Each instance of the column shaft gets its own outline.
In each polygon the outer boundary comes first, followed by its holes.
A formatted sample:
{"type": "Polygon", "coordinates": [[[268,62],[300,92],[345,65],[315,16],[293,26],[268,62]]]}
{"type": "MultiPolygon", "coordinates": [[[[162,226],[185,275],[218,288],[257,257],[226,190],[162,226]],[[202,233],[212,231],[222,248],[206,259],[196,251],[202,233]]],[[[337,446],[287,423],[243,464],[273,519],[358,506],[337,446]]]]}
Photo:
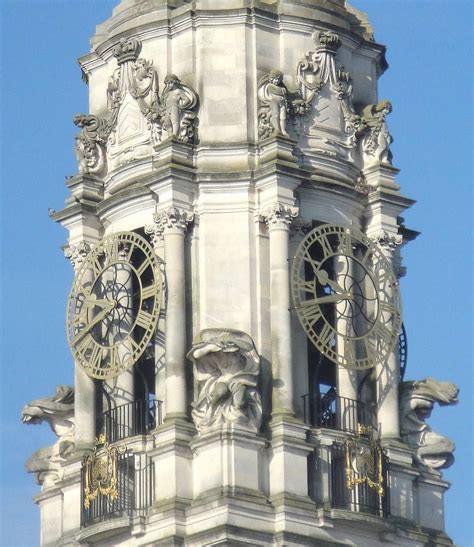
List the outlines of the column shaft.
{"type": "Polygon", "coordinates": [[[164,235],[165,243],[166,276],[167,290],[165,347],[166,357],[166,382],[165,391],[166,395],[165,408],[166,418],[186,416],[186,392],[185,369],[186,340],[185,291],[184,231],[179,229],[165,231],[164,235]]]}

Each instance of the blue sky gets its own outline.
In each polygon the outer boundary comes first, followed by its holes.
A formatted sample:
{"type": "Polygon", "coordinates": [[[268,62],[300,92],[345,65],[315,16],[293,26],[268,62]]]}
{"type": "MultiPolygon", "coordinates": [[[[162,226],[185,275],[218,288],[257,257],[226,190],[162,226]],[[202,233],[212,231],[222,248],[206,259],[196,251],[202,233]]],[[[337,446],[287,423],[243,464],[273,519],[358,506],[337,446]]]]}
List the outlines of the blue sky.
{"type": "MultiPolygon", "coordinates": [[[[107,19],[118,0],[0,0],[2,30],[1,187],[1,361],[0,546],[5,547],[38,545],[40,513],[31,500],[38,488],[22,468],[27,458],[35,449],[53,442],[54,437],[47,426],[25,426],[20,423],[21,405],[32,399],[52,394],[57,383],[73,383],[72,361],[65,340],[65,303],[73,273],[60,248],[66,241],[66,232],[48,218],[48,207],[61,208],[67,195],[63,177],[77,172],[72,145],[76,129],[71,120],[77,112],[87,112],[87,90],[74,59],[88,52],[88,41],[97,23],[107,19]]],[[[456,462],[444,475],[453,485],[446,497],[447,530],[459,546],[474,546],[472,490],[472,415],[472,176],[472,3],[468,0],[353,0],[354,6],[369,13],[377,41],[387,45],[390,68],[380,80],[380,98],[391,99],[394,110],[388,120],[395,141],[392,148],[403,193],[419,202],[405,215],[407,226],[423,234],[404,250],[404,263],[409,272],[402,282],[405,319],[409,343],[407,380],[429,377],[456,382],[461,387],[460,404],[453,408],[436,408],[430,422],[435,430],[452,438],[457,443],[456,462]]]]}

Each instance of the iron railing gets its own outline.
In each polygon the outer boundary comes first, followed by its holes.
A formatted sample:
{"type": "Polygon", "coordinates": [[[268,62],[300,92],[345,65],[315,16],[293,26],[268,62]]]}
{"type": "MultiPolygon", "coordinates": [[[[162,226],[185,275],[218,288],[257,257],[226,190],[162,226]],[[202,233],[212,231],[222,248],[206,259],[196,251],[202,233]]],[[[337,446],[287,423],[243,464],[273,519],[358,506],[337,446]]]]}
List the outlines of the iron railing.
{"type": "Polygon", "coordinates": [[[369,486],[367,482],[355,485],[349,489],[346,482],[347,477],[346,472],[346,455],[344,445],[335,442],[330,448],[330,462],[329,485],[331,507],[335,509],[342,509],[351,511],[371,514],[376,516],[385,517],[389,516],[390,500],[388,466],[388,457],[382,452],[383,495],[381,495],[373,488],[369,486]]]}
{"type": "Polygon", "coordinates": [[[109,520],[124,517],[130,518],[134,516],[144,515],[153,503],[154,499],[154,483],[153,462],[144,454],[133,454],[126,453],[117,455],[117,473],[116,496],[100,493],[86,505],[85,500],[86,469],[84,465],[81,471],[81,527],[85,527],[109,520]]]}
{"type": "Polygon", "coordinates": [[[373,426],[373,415],[362,401],[339,396],[333,388],[323,395],[315,394],[306,394],[302,396],[304,401],[304,422],[314,427],[326,428],[353,433],[357,433],[360,426],[373,426]]]}
{"type": "Polygon", "coordinates": [[[103,429],[107,439],[111,443],[130,437],[137,435],[144,434],[162,424],[163,420],[162,411],[162,402],[157,400],[143,401],[145,400],[138,400],[111,409],[103,413],[103,429]]]}

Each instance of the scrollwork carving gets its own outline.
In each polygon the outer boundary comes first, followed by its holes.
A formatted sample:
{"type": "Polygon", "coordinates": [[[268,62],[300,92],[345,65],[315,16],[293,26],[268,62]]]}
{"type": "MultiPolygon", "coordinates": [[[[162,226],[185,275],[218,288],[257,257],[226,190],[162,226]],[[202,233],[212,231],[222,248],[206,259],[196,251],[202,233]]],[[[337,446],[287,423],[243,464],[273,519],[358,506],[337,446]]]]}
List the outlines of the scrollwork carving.
{"type": "Polygon", "coordinates": [[[193,404],[192,416],[197,429],[202,432],[212,428],[230,425],[241,425],[257,431],[261,425],[262,411],[261,397],[257,389],[257,385],[260,368],[260,360],[252,339],[249,335],[241,331],[230,329],[205,329],[199,334],[187,356],[194,363],[194,373],[198,386],[198,391],[193,404]]]}
{"type": "Polygon", "coordinates": [[[306,105],[307,111],[313,111],[303,119],[303,135],[311,141],[310,147],[317,146],[320,151],[327,155],[336,155],[342,152],[346,154],[356,147],[358,134],[362,127],[361,117],[355,112],[352,102],[353,85],[351,76],[343,67],[339,68],[336,63],[336,54],[341,45],[340,37],[335,33],[330,31],[313,33],[312,37],[316,50],[307,52],[296,68],[296,77],[299,87],[301,96],[306,105]]]}
{"type": "Polygon", "coordinates": [[[78,168],[80,173],[100,176],[104,174],[107,166],[106,153],[106,145],[111,129],[109,122],[105,119],[93,115],[79,114],[74,117],[74,124],[82,130],[75,137],[76,158],[78,162],[78,168]]]}
{"type": "Polygon", "coordinates": [[[31,401],[23,408],[21,418],[23,423],[30,425],[47,422],[52,430],[58,438],[55,444],[37,450],[28,460],[25,465],[27,472],[35,473],[37,482],[45,488],[53,485],[63,477],[62,465],[65,460],[72,452],[75,446],[74,433],[74,389],[64,385],[58,385],[53,396],[31,401]]]}
{"type": "Polygon", "coordinates": [[[442,469],[451,466],[454,461],[453,453],[455,446],[451,440],[433,431],[426,421],[430,416],[436,401],[440,406],[455,405],[458,401],[459,388],[454,384],[447,382],[441,382],[431,378],[417,381],[402,382],[400,386],[400,424],[402,441],[416,449],[416,458],[418,462],[432,469],[442,469]]]}

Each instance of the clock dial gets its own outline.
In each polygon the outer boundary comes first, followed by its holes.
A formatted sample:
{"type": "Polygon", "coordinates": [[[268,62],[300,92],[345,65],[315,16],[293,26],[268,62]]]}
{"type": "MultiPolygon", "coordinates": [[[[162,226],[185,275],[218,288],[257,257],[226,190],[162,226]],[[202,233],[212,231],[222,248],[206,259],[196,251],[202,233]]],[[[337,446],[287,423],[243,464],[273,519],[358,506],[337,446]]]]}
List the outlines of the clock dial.
{"type": "Polygon", "coordinates": [[[131,367],[137,361],[153,338],[160,310],[162,295],[162,277],[158,262],[153,250],[144,238],[132,232],[122,232],[108,236],[92,249],[77,274],[68,299],[67,322],[68,341],[76,362],[92,377],[101,379],[114,377],[131,367]]]}
{"type": "Polygon", "coordinates": [[[337,364],[350,368],[369,368],[386,361],[397,340],[400,327],[400,301],[398,283],[389,262],[375,243],[365,236],[340,226],[322,225],[309,233],[299,245],[293,263],[291,277],[293,302],[300,321],[308,337],[322,354],[337,364]]]}

